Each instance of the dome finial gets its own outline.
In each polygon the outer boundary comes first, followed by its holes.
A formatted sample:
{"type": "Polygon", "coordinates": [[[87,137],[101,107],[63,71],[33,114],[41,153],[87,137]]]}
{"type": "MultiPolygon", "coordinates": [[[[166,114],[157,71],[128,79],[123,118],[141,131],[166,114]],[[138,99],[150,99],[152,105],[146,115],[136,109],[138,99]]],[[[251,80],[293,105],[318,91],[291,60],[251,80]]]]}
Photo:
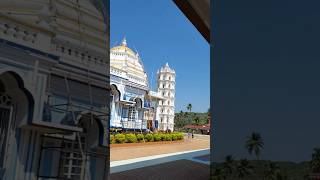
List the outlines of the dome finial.
{"type": "Polygon", "coordinates": [[[127,46],[126,38],[124,37],[122,41],[122,45],[125,46],[127,46]]]}

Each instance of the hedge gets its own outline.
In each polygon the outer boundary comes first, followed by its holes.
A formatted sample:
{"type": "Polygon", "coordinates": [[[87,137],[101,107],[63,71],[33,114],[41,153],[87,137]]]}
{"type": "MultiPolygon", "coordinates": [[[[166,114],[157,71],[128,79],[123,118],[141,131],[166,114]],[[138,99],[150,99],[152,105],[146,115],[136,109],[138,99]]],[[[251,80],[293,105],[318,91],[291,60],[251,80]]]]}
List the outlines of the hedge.
{"type": "Polygon", "coordinates": [[[182,140],[184,137],[183,133],[180,132],[175,134],[177,134],[177,140],[182,140]]]}
{"type": "Polygon", "coordinates": [[[136,143],[137,142],[137,138],[135,134],[126,134],[125,137],[127,143],[136,143]]]}
{"type": "Polygon", "coordinates": [[[140,142],[144,141],[144,135],[142,134],[138,134],[136,135],[137,137],[138,142],[140,142]]]}
{"type": "Polygon", "coordinates": [[[123,134],[116,134],[115,137],[115,142],[121,144],[125,142],[126,140],[126,136],[123,134]]]}
{"type": "Polygon", "coordinates": [[[148,142],[152,142],[154,139],[152,134],[147,134],[146,133],[145,138],[148,142]]]}
{"type": "Polygon", "coordinates": [[[182,140],[184,136],[183,133],[179,132],[175,132],[173,133],[155,133],[153,134],[151,133],[143,135],[144,134],[135,134],[131,133],[125,134],[115,134],[117,135],[110,134],[110,144],[119,143],[117,144],[128,143],[132,143],[148,141],[148,142],[157,141],[171,141],[182,140]]]}
{"type": "Polygon", "coordinates": [[[176,141],[177,140],[177,136],[179,136],[175,133],[173,133],[172,136],[172,141],[176,141]]]}
{"type": "Polygon", "coordinates": [[[165,135],[166,134],[160,134],[161,140],[161,141],[165,141],[166,140],[165,135]]]}
{"type": "Polygon", "coordinates": [[[153,134],[154,141],[161,141],[161,135],[159,134],[153,134]]]}
{"type": "Polygon", "coordinates": [[[110,135],[110,144],[114,144],[115,142],[115,136],[111,134],[110,135]]]}
{"type": "Polygon", "coordinates": [[[172,135],[170,134],[164,134],[165,138],[165,141],[172,141],[172,135]]]}

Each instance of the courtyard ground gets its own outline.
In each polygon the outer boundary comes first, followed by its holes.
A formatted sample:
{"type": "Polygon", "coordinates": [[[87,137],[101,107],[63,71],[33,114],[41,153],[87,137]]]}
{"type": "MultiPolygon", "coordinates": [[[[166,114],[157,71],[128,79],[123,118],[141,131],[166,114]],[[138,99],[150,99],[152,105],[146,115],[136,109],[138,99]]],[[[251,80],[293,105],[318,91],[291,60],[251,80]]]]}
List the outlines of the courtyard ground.
{"type": "Polygon", "coordinates": [[[194,139],[186,137],[185,135],[184,140],[180,141],[162,142],[141,143],[127,144],[119,144],[111,145],[110,150],[110,161],[116,161],[136,158],[163,154],[179,152],[195,150],[203,149],[207,149],[210,148],[210,136],[206,135],[195,135],[194,139]]]}
{"type": "Polygon", "coordinates": [[[110,157],[111,162],[110,165],[110,179],[113,180],[131,179],[148,180],[171,180],[169,179],[178,180],[194,180],[201,179],[205,180],[210,178],[210,172],[209,159],[210,137],[205,135],[195,135],[194,139],[185,137],[184,141],[174,142],[164,142],[144,143],[130,144],[112,145],[110,149],[111,156],[110,157]]]}

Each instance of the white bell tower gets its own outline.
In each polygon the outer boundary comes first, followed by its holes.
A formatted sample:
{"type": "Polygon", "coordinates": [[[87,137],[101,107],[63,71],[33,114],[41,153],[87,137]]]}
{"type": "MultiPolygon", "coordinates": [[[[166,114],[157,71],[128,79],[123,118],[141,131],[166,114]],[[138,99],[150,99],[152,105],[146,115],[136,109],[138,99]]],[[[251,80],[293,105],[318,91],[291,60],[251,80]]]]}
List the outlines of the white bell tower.
{"type": "Polygon", "coordinates": [[[158,93],[165,99],[159,101],[157,112],[159,116],[159,130],[165,130],[163,131],[170,129],[172,132],[174,129],[174,124],[175,104],[175,79],[176,75],[174,70],[169,67],[168,63],[167,63],[157,72],[158,76],[158,93]]]}

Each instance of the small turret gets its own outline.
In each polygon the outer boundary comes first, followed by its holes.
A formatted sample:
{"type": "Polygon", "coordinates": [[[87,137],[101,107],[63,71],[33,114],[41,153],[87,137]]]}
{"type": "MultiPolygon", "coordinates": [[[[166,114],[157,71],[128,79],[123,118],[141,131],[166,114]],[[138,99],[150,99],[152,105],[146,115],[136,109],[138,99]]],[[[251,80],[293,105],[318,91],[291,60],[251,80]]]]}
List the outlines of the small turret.
{"type": "Polygon", "coordinates": [[[127,46],[126,38],[124,37],[122,41],[122,46],[127,46]]]}

